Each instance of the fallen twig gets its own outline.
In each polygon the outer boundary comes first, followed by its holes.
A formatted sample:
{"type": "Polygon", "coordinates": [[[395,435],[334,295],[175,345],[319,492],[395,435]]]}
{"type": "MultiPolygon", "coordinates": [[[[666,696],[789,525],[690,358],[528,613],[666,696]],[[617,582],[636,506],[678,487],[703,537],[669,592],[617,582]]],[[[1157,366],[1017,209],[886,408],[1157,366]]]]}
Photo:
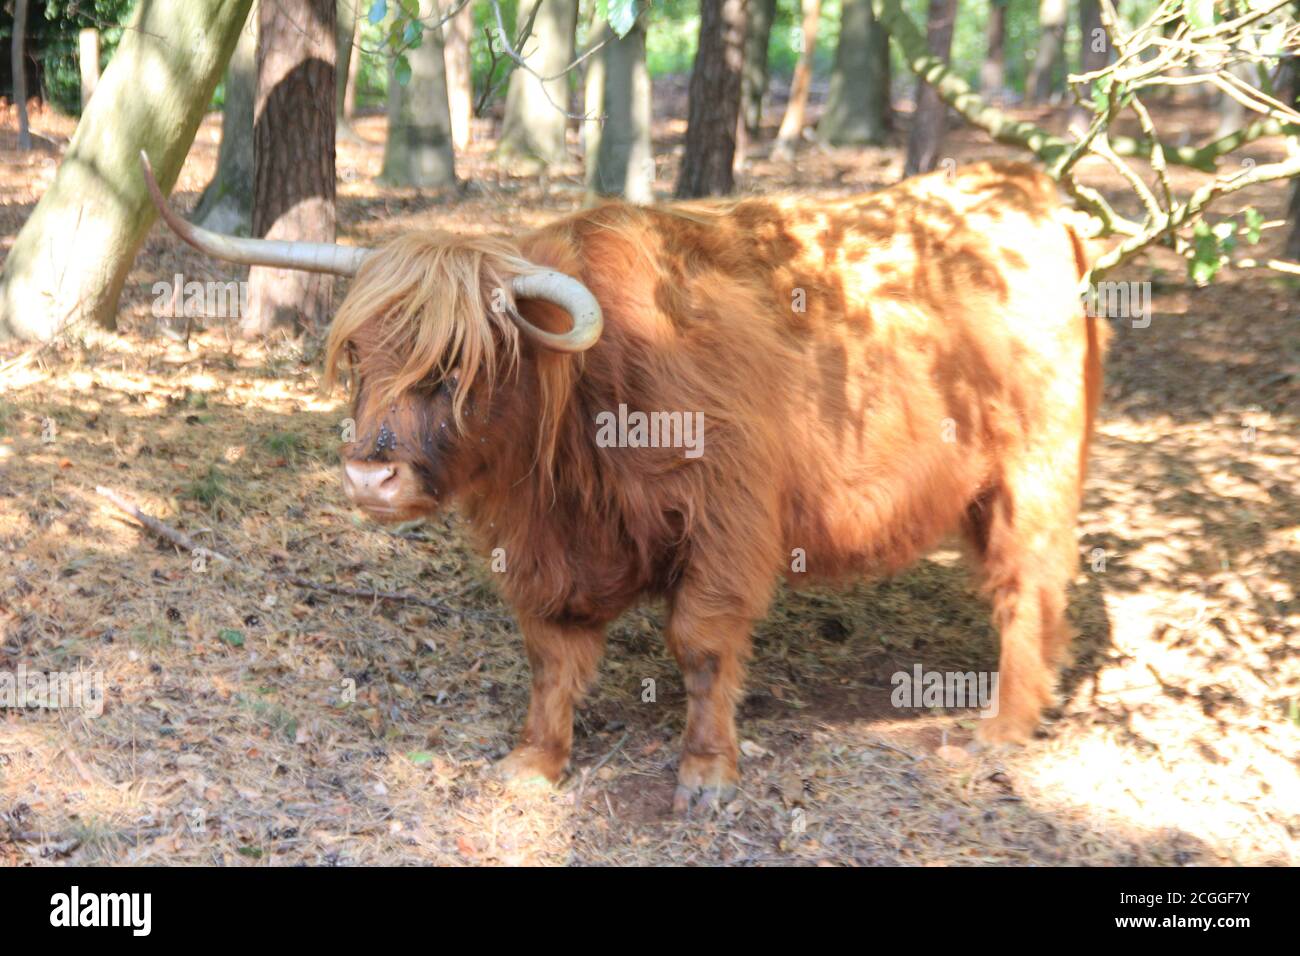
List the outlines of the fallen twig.
{"type": "Polygon", "coordinates": [[[210,548],[198,544],[186,535],[163,522],[145,513],[133,502],[109,488],[97,486],[96,493],[133,518],[152,533],[192,553],[202,548],[204,553],[224,562],[229,562],[230,558],[210,548]]]}

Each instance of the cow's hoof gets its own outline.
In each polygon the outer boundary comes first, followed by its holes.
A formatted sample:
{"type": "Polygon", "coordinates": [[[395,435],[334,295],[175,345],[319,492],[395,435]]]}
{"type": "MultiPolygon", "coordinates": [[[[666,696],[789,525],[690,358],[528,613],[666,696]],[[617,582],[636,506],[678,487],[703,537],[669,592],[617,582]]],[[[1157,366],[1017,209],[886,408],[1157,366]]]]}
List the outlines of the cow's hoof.
{"type": "Polygon", "coordinates": [[[1024,744],[1031,738],[1038,724],[1038,717],[1019,717],[1009,714],[1003,714],[994,718],[980,721],[975,731],[975,741],[983,748],[999,748],[1024,744]]]}
{"type": "Polygon", "coordinates": [[[699,756],[685,753],[682,758],[678,774],[678,785],[674,794],[673,809],[678,816],[687,816],[696,808],[718,809],[735,798],[737,791],[738,774],[734,760],[718,755],[699,756]]]}
{"type": "Polygon", "coordinates": [[[498,773],[510,789],[515,791],[552,789],[563,778],[567,765],[567,759],[530,746],[521,746],[516,748],[497,765],[498,773]]]}
{"type": "Polygon", "coordinates": [[[688,817],[696,810],[716,812],[734,799],[737,793],[737,786],[729,784],[719,786],[689,787],[679,784],[674,792],[673,809],[674,814],[680,817],[688,817]]]}

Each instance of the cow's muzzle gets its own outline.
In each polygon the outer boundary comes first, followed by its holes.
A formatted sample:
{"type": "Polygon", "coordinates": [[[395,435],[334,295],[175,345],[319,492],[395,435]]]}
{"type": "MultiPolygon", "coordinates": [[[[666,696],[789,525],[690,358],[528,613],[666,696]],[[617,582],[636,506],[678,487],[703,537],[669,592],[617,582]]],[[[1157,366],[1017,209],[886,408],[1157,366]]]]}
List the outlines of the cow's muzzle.
{"type": "Polygon", "coordinates": [[[400,462],[381,462],[348,460],[343,463],[343,482],[345,491],[352,503],[376,520],[385,521],[403,520],[410,505],[410,484],[413,479],[409,466],[400,462]]]}

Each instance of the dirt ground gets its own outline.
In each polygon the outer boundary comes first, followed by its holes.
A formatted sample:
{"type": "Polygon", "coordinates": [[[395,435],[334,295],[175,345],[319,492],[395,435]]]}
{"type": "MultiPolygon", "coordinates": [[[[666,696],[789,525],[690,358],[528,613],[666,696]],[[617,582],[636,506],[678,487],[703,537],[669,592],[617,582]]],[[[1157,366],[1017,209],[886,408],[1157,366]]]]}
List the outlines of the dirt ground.
{"type": "MultiPolygon", "coordinates": [[[[576,734],[574,776],[559,792],[507,794],[492,772],[520,726],[529,690],[520,637],[480,558],[466,549],[454,515],[422,525],[380,529],[350,511],[339,487],[335,451],[346,404],[318,391],[318,342],[242,343],[219,318],[181,343],[150,315],[153,283],[181,272],[190,280],[240,278],[233,269],[202,259],[155,226],[128,282],[116,334],[82,329],[58,345],[0,367],[0,669],[102,672],[105,712],[0,710],[0,862],[11,864],[985,864],[1300,864],[1300,602],[1300,298],[1297,280],[1257,270],[1229,270],[1209,289],[1188,286],[1181,263],[1162,252],[1111,278],[1153,282],[1151,326],[1118,321],[1086,495],[1071,616],[1080,634],[1059,707],[1034,742],[1010,753],[970,753],[971,714],[899,711],[889,704],[890,674],[919,660],[930,670],[995,669],[997,639],[955,551],[941,550],[903,576],[842,591],[786,592],[760,628],[741,716],[743,792],[722,814],[680,821],[669,814],[685,693],[660,637],[661,609],[652,606],[619,621],[576,734]],[[103,484],[234,561],[201,564],[125,519],[94,491],[103,484]],[[302,583],[424,595],[428,605],[331,593],[302,583]]],[[[465,189],[440,195],[377,188],[384,119],[367,116],[339,153],[341,232],[364,245],[419,227],[502,234],[543,223],[582,202],[579,166],[540,179],[509,177],[492,164],[489,123],[460,167],[465,189]]],[[[795,164],[752,160],[741,189],[836,195],[888,186],[901,171],[901,138],[886,148],[826,151],[807,144],[795,164]]],[[[0,232],[6,250],[53,175],[72,123],[38,114],[39,150],[16,154],[12,120],[0,130],[0,232]]],[[[214,169],[220,120],[207,119],[177,185],[178,202],[188,209],[214,169]]],[[[684,123],[658,123],[659,190],[671,191],[684,123]]],[[[962,130],[946,146],[956,161],[1014,153],[962,130]]],[[[1285,186],[1256,187],[1223,213],[1253,202],[1272,220],[1284,214],[1285,186]]],[[[1204,135],[1213,118],[1166,107],[1157,118],[1164,129],[1204,135]]],[[[679,88],[657,88],[656,108],[684,117],[679,88]]],[[[1279,157],[1283,144],[1266,139],[1246,153],[1257,161],[1279,157]]],[[[1121,184],[1092,166],[1088,178],[1115,196],[1121,184]]],[[[1273,229],[1259,258],[1276,255],[1282,238],[1273,229]]],[[[1182,189],[1200,176],[1176,171],[1182,189]]]]}

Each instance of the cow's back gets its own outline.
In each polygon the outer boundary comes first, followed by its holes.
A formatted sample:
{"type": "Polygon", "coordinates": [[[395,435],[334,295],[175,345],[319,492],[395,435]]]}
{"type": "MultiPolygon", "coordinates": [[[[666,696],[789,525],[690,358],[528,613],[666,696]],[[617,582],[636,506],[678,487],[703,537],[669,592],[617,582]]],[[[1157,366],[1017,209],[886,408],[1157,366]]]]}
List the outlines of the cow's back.
{"type": "Polygon", "coordinates": [[[1055,185],[1046,176],[1020,164],[980,164],[915,178],[879,193],[827,202],[797,197],[763,197],[645,209],[614,204],[585,211],[534,236],[524,247],[529,256],[580,276],[599,298],[606,314],[606,337],[584,360],[585,405],[702,412],[706,422],[705,453],[686,468],[663,448],[622,457],[627,482],[654,481],[645,491],[675,508],[674,494],[695,509],[712,489],[734,489],[737,469],[752,473],[752,499],[731,507],[769,508],[780,525],[781,559],[800,547],[813,574],[901,567],[948,530],[1005,458],[1043,429],[1084,431],[1086,330],[1076,289],[1081,269],[1071,232],[1062,222],[1055,185]]]}

